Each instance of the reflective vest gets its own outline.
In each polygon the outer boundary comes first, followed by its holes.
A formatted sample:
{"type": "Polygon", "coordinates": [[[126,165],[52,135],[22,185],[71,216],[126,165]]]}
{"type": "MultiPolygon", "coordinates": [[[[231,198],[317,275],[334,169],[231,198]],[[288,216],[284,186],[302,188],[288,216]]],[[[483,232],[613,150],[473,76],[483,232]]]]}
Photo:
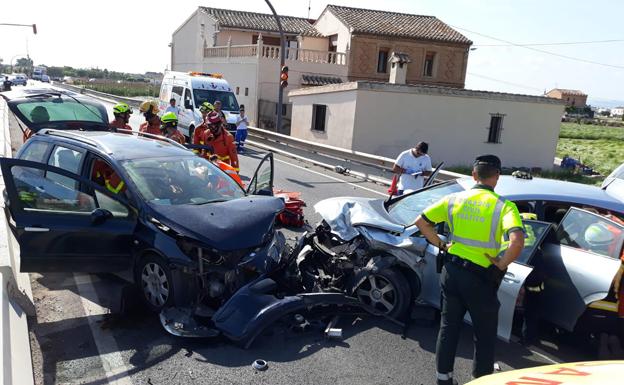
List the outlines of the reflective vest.
{"type": "Polygon", "coordinates": [[[451,239],[452,245],[448,251],[483,267],[487,267],[492,264],[485,255],[497,256],[501,248],[505,231],[517,227],[523,230],[523,225],[517,209],[513,202],[505,200],[492,191],[481,188],[477,188],[449,196],[446,205],[448,222],[451,232],[451,239]]]}

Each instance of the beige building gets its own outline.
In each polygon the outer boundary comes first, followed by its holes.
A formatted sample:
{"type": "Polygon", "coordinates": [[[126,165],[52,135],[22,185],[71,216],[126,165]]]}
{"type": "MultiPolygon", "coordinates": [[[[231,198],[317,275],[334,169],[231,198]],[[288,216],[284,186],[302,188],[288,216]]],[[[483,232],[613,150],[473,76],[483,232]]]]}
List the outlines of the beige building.
{"type": "Polygon", "coordinates": [[[552,168],[560,126],[560,120],[564,106],[560,101],[544,97],[477,91],[434,86],[394,84],[368,81],[358,81],[290,91],[289,96],[292,103],[292,136],[315,142],[392,158],[421,140],[429,143],[430,154],[435,163],[444,161],[447,166],[460,165],[470,165],[477,154],[495,154],[501,157],[505,166],[552,168]]]}
{"type": "Polygon", "coordinates": [[[286,92],[301,87],[309,87],[362,79],[389,81],[389,59],[394,51],[400,51],[409,55],[412,63],[406,75],[406,82],[464,88],[469,47],[472,43],[462,35],[434,17],[328,5],[317,20],[285,16],[280,17],[286,37],[286,64],[289,68],[289,84],[285,94],[285,105],[282,112],[285,126],[278,130],[275,126],[276,107],[279,85],[279,73],[280,43],[277,25],[272,15],[267,14],[200,7],[173,33],[171,47],[171,69],[178,71],[220,72],[234,89],[240,104],[245,104],[253,125],[286,133],[290,132],[291,105],[286,92]]]}
{"type": "Polygon", "coordinates": [[[563,89],[556,88],[547,92],[544,96],[548,97],[563,100],[567,106],[572,107],[582,108],[586,107],[587,103],[587,99],[588,95],[579,90],[563,89]]]}

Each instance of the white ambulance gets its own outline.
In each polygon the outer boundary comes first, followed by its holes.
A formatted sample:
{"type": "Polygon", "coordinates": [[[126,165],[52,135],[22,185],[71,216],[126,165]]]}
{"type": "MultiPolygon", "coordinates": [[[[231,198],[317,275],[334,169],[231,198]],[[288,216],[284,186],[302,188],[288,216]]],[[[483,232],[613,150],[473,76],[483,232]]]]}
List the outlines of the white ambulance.
{"type": "Polygon", "coordinates": [[[179,130],[186,136],[192,139],[194,128],[200,124],[202,119],[199,107],[202,103],[207,101],[213,104],[218,99],[222,104],[222,110],[225,114],[230,131],[236,131],[236,120],[239,115],[239,105],[230,85],[220,74],[215,74],[196,72],[186,72],[166,71],[161,86],[159,98],[159,107],[161,116],[170,104],[170,99],[175,99],[180,112],[178,117],[179,130]]]}

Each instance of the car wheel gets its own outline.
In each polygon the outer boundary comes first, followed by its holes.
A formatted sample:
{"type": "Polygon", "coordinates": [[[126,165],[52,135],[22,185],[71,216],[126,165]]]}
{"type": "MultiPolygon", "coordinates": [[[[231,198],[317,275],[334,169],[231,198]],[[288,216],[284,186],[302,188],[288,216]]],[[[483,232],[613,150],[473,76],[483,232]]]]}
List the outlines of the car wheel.
{"type": "Polygon", "coordinates": [[[392,268],[388,268],[374,274],[369,275],[367,279],[359,285],[355,292],[358,299],[363,303],[386,315],[394,318],[398,318],[405,314],[409,307],[411,298],[411,291],[410,286],[403,274],[392,268]]]}
{"type": "Polygon", "coordinates": [[[156,256],[148,256],[142,259],[137,270],[137,282],[141,291],[141,297],[146,304],[152,311],[159,312],[173,303],[174,293],[173,281],[171,271],[165,262],[160,258],[156,256]]]}

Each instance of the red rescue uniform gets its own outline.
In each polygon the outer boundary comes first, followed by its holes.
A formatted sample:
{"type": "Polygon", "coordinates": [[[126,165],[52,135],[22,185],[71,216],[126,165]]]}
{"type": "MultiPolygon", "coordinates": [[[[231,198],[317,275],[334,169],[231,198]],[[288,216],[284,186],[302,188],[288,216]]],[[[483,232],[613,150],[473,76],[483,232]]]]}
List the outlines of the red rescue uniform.
{"type": "Polygon", "coordinates": [[[101,160],[97,159],[94,161],[91,178],[92,180],[106,188],[113,193],[117,194],[125,191],[126,187],[124,182],[114,170],[105,162],[101,160]]]}
{"type": "Polygon", "coordinates": [[[167,134],[165,135],[166,137],[175,141],[179,143],[184,145],[186,143],[186,139],[185,136],[176,129],[172,134],[167,134]]]}
{"type": "Polygon", "coordinates": [[[155,135],[162,135],[160,128],[160,121],[155,119],[155,122],[151,123],[149,122],[145,122],[140,125],[140,127],[139,131],[142,132],[155,135]]]}
{"type": "Polygon", "coordinates": [[[220,161],[227,163],[233,167],[237,172],[240,170],[236,146],[233,136],[222,128],[220,134],[215,138],[210,130],[206,130],[203,136],[204,145],[211,146],[214,148],[214,153],[220,161]]]}
{"type": "Polygon", "coordinates": [[[245,187],[243,182],[238,173],[236,169],[230,165],[226,163],[221,161],[217,161],[216,163],[219,168],[227,174],[233,179],[243,188],[245,187]]]}
{"type": "Polygon", "coordinates": [[[132,127],[127,124],[116,120],[114,120],[110,122],[110,126],[113,127],[111,128],[128,130],[132,131],[132,127]]]}

